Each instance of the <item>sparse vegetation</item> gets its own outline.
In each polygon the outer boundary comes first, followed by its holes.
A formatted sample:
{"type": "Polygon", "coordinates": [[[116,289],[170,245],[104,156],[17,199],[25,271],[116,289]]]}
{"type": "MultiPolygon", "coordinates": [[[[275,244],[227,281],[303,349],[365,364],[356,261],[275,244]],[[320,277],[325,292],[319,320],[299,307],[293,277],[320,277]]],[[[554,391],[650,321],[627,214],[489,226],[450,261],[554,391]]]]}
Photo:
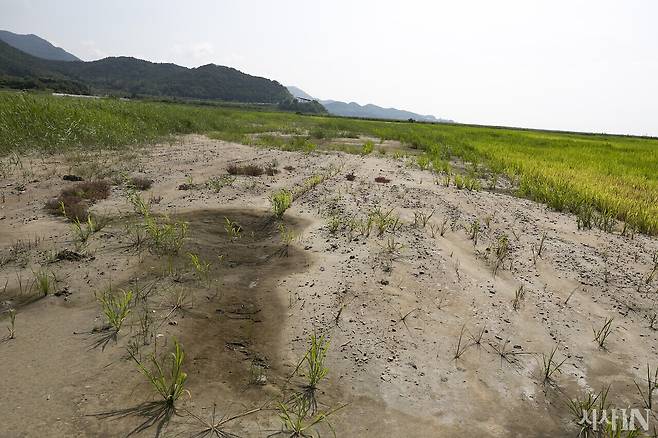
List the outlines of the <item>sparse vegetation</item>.
{"type": "Polygon", "coordinates": [[[178,253],[182,246],[188,234],[188,223],[183,221],[172,221],[166,217],[159,221],[150,214],[144,217],[144,224],[153,251],[162,254],[169,255],[178,253]]]}
{"type": "MultiPolygon", "coordinates": [[[[500,401],[502,418],[512,431],[522,430],[509,409],[517,407],[534,416],[539,402],[557,419],[537,425],[566,434],[566,408],[558,406],[560,375],[568,367],[570,383],[593,384],[613,359],[619,394],[612,394],[627,404],[655,410],[658,372],[647,365],[646,381],[637,380],[637,360],[655,350],[657,259],[654,237],[607,236],[589,227],[630,236],[642,230],[650,234],[653,209],[643,191],[657,193],[656,178],[643,172],[618,173],[629,164],[611,162],[603,172],[594,162],[569,163],[575,157],[622,157],[608,152],[622,144],[630,158],[654,140],[467,127],[341,119],[222,108],[170,105],[160,121],[155,141],[170,133],[167,123],[189,125],[171,128],[173,133],[216,130],[211,136],[254,145],[258,150],[199,138],[176,140],[143,153],[138,168],[111,170],[112,192],[124,196],[128,203],[117,207],[114,199],[94,208],[92,191],[62,191],[58,214],[71,219],[32,224],[30,203],[34,192],[53,182],[78,187],[96,182],[78,168],[66,169],[66,181],[87,180],[80,184],[60,182],[62,164],[46,176],[47,158],[0,156],[0,173],[8,172],[8,181],[0,190],[0,222],[12,235],[0,251],[0,309],[13,339],[18,308],[19,340],[0,345],[33,365],[41,324],[34,324],[37,309],[46,308],[43,328],[67,311],[77,338],[113,339],[124,346],[160,400],[144,405],[188,410],[190,421],[210,436],[230,437],[226,423],[260,411],[255,425],[240,424],[240,432],[253,436],[256,427],[280,422],[286,436],[324,435],[332,411],[325,402],[337,398],[336,384],[353,380],[350,370],[360,369],[372,377],[357,385],[369,401],[377,388],[414,399],[414,407],[434,409],[422,394],[435,393],[459,415],[464,415],[464,403],[451,403],[481,390],[481,400],[500,401]],[[515,191],[530,198],[544,196],[549,206],[573,213],[572,223],[525,200],[515,200],[508,195],[515,191]],[[183,348],[175,341],[170,357],[164,336],[185,336],[191,374],[202,379],[188,387],[183,348]],[[613,319],[594,319],[596,314],[619,315],[619,355],[591,351],[612,345],[613,319]],[[128,176],[149,175],[158,181],[157,199],[144,193],[128,176]],[[287,358],[316,326],[325,336],[313,334],[294,371],[287,358]],[[502,387],[530,388],[537,398],[511,401],[515,394],[491,393],[502,387]],[[207,421],[211,397],[231,403],[219,417],[207,421]],[[323,152],[335,145],[342,150],[365,155],[386,151],[386,159],[323,152]],[[591,184],[596,177],[606,181],[613,174],[618,194],[591,184]],[[124,289],[102,291],[96,286],[102,279],[119,281],[124,289]],[[234,404],[256,400],[262,405],[241,408],[245,412],[231,416],[234,404]],[[549,179],[567,164],[584,173],[566,171],[563,182],[549,179]],[[193,405],[179,404],[186,387],[196,392],[193,405]],[[335,381],[328,382],[329,367],[342,360],[335,381]],[[324,151],[310,156],[262,148],[311,152],[317,147],[324,151]],[[595,344],[581,331],[593,321],[595,344]],[[97,309],[81,323],[79,309],[97,309]],[[474,193],[484,184],[500,193],[474,193]],[[96,210],[113,211],[111,219],[94,214],[96,210]],[[269,194],[270,213],[259,208],[269,194]],[[566,152],[561,163],[551,148],[566,152]],[[310,225],[303,239],[294,231],[310,225]],[[36,291],[53,296],[37,302],[36,291]],[[330,358],[328,335],[337,351],[330,358]],[[15,234],[44,233],[32,239],[15,234]],[[52,234],[39,225],[58,227],[52,234]],[[183,179],[187,191],[175,191],[183,179]],[[240,394],[248,381],[246,401],[240,394]],[[209,375],[215,384],[203,387],[209,375]],[[202,120],[187,120],[192,113],[202,120]]],[[[121,357],[112,349],[93,361],[76,361],[84,372],[103,372],[121,391],[107,400],[125,401],[132,379],[122,379],[121,357]]],[[[582,412],[606,405],[607,391],[570,402],[582,412]]],[[[135,117],[162,104],[117,105],[135,117]]],[[[340,435],[355,434],[350,411],[340,418],[340,435]]],[[[162,434],[188,432],[184,420],[162,434]]],[[[90,141],[47,148],[89,148],[90,141]]],[[[131,421],[117,421],[117,433],[127,432],[131,421]]],[[[127,120],[117,131],[140,125],[141,120],[127,120]]],[[[402,428],[417,417],[395,417],[402,428]]],[[[72,113],[71,124],[89,115],[72,113]]],[[[484,404],[467,405],[477,415],[484,404]]],[[[76,349],[76,342],[67,342],[67,352],[76,349]]]]}
{"type": "Polygon", "coordinates": [[[217,193],[218,193],[225,187],[232,186],[235,181],[235,177],[227,175],[222,177],[212,177],[206,182],[206,186],[210,189],[217,193]]]}
{"type": "Polygon", "coordinates": [[[378,237],[382,236],[387,232],[395,232],[401,225],[400,219],[398,215],[393,213],[395,209],[391,209],[387,211],[382,210],[380,206],[370,211],[368,220],[371,221],[368,225],[373,224],[376,228],[378,237]]]}

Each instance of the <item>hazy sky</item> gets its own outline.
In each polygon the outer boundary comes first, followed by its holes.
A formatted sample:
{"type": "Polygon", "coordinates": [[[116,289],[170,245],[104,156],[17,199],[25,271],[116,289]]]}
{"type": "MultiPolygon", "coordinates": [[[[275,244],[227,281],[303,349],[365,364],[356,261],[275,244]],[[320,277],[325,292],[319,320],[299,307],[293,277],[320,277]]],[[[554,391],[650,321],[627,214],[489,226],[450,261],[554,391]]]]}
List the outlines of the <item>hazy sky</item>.
{"type": "Polygon", "coordinates": [[[658,135],[658,0],[539,1],[473,0],[430,1],[340,0],[325,2],[281,0],[240,1],[40,0],[0,0],[0,28],[20,33],[36,33],[85,60],[124,54],[159,62],[172,62],[191,67],[211,63],[235,67],[245,72],[278,80],[285,85],[295,85],[319,98],[392,106],[463,122],[571,130],[658,135]]]}

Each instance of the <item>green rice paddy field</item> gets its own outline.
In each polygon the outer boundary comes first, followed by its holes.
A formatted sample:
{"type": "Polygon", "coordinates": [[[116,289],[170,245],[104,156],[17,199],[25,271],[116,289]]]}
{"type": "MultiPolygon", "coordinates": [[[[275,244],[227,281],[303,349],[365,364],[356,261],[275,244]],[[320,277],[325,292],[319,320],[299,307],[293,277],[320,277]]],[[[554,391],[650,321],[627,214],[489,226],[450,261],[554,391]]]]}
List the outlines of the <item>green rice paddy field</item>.
{"type": "Polygon", "coordinates": [[[417,163],[447,177],[456,171],[448,163],[458,161],[467,164],[461,171],[482,179],[508,178],[519,195],[544,203],[557,210],[574,212],[583,227],[597,226],[608,231],[639,232],[658,235],[658,139],[607,135],[583,134],[460,125],[377,121],[293,114],[263,109],[108,99],[67,98],[15,92],[0,92],[0,177],[8,158],[37,150],[47,153],[65,152],[70,149],[116,149],[156,142],[176,134],[200,133],[221,139],[263,146],[312,151],[318,142],[365,136],[386,140],[396,140],[420,153],[417,163]]]}

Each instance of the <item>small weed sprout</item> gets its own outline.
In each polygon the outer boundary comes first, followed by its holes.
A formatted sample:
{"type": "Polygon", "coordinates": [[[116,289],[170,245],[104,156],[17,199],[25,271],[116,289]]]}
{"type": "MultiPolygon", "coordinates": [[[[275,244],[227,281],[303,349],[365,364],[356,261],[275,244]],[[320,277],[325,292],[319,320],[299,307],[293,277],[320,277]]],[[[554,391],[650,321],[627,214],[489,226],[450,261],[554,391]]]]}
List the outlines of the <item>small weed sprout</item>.
{"type": "Polygon", "coordinates": [[[557,350],[557,346],[555,346],[548,355],[542,353],[542,371],[543,383],[549,383],[553,382],[553,376],[557,373],[561,373],[561,368],[566,360],[565,357],[562,361],[558,361],[555,357],[557,350]]]}
{"type": "Polygon", "coordinates": [[[10,323],[9,327],[7,327],[9,333],[8,338],[9,339],[14,339],[15,337],[15,328],[16,310],[12,308],[8,310],[9,317],[10,323]]]}
{"type": "Polygon", "coordinates": [[[174,342],[175,347],[171,355],[171,364],[169,374],[165,373],[163,365],[152,354],[151,361],[155,371],[152,371],[137,358],[132,351],[128,351],[141,373],[144,374],[158,394],[162,397],[163,401],[168,408],[173,408],[175,403],[185,391],[189,393],[185,388],[185,383],[187,379],[187,375],[183,370],[183,364],[185,355],[183,349],[176,339],[174,342]]]}
{"type": "Polygon", "coordinates": [[[209,285],[210,283],[210,275],[211,263],[202,260],[198,254],[193,253],[189,252],[188,256],[195,271],[200,280],[204,282],[209,285]]]}
{"type": "Polygon", "coordinates": [[[230,416],[218,416],[215,403],[213,403],[213,410],[209,420],[202,417],[187,409],[185,409],[186,413],[199,423],[203,429],[191,436],[198,438],[206,437],[227,438],[237,438],[238,436],[227,431],[226,429],[229,423],[239,419],[256,413],[262,410],[262,407],[252,409],[230,416]]]}
{"type": "Polygon", "coordinates": [[[401,242],[397,242],[395,238],[395,236],[391,236],[386,239],[386,243],[383,247],[384,252],[388,254],[394,254],[398,252],[404,248],[405,246],[401,242]]]}
{"type": "Polygon", "coordinates": [[[327,224],[327,226],[330,234],[336,234],[340,228],[341,226],[341,218],[337,215],[333,215],[328,219],[327,224]]]}
{"type": "Polygon", "coordinates": [[[109,290],[102,293],[98,298],[99,303],[101,304],[102,310],[110,326],[114,329],[115,333],[119,332],[125,320],[131,311],[131,305],[133,297],[133,293],[131,290],[123,291],[119,294],[113,294],[111,290],[109,290]]]}
{"type": "Polygon", "coordinates": [[[521,285],[516,291],[512,306],[515,311],[518,311],[521,305],[521,303],[525,296],[525,290],[523,285],[521,285]]]}
{"type": "Polygon", "coordinates": [[[318,337],[315,333],[310,338],[310,345],[303,360],[306,362],[306,374],[307,382],[306,387],[308,390],[315,391],[319,383],[327,374],[329,370],[325,365],[325,361],[330,341],[323,335],[318,337]]]}
{"type": "Polygon", "coordinates": [[[278,403],[278,410],[279,417],[282,423],[282,428],[281,432],[291,438],[312,437],[312,432],[313,428],[320,424],[326,423],[329,428],[333,431],[333,426],[328,422],[328,417],[344,406],[325,412],[320,412],[315,414],[311,401],[303,397],[296,397],[291,404],[287,403],[278,403]]]}
{"type": "Polygon", "coordinates": [[[377,228],[378,232],[378,238],[388,231],[394,232],[401,227],[401,223],[398,215],[393,214],[393,209],[386,211],[386,212],[380,209],[382,208],[378,208],[370,212],[369,217],[377,228]]]}
{"type": "Polygon", "coordinates": [[[104,226],[105,222],[97,219],[90,214],[85,222],[82,222],[76,218],[71,225],[75,243],[77,248],[83,247],[88,241],[91,235],[101,230],[104,226]]]}
{"type": "Polygon", "coordinates": [[[654,374],[652,378],[650,367],[648,363],[647,365],[646,392],[643,391],[638,383],[634,379],[634,383],[641,397],[642,397],[645,408],[652,410],[654,406],[653,401],[653,395],[654,391],[658,390],[658,367],[654,370],[654,374]]]}
{"type": "Polygon", "coordinates": [[[286,189],[282,189],[273,194],[270,198],[271,203],[274,216],[278,219],[282,218],[285,212],[292,204],[293,199],[292,192],[286,189]]]}
{"type": "Polygon", "coordinates": [[[298,236],[294,231],[289,229],[282,223],[278,227],[279,230],[281,241],[283,245],[281,252],[280,252],[282,256],[288,257],[289,253],[289,248],[292,243],[298,236]]]}
{"type": "Polygon", "coordinates": [[[166,320],[177,311],[184,308],[193,306],[193,303],[188,298],[190,297],[189,290],[182,288],[170,293],[168,300],[168,306],[170,310],[166,316],[162,319],[166,320]]]}
{"type": "Polygon", "coordinates": [[[482,340],[484,336],[484,335],[487,331],[486,327],[482,327],[474,335],[469,332],[469,336],[471,339],[473,343],[471,344],[480,347],[482,344],[482,340]]]}
{"type": "Polygon", "coordinates": [[[474,246],[477,245],[479,234],[481,230],[480,225],[479,219],[475,219],[470,225],[468,230],[470,239],[473,240],[474,246]]]}
{"type": "Polygon", "coordinates": [[[309,347],[304,356],[297,366],[293,375],[305,364],[305,373],[306,383],[302,387],[302,391],[294,396],[296,403],[308,403],[309,405],[307,410],[314,414],[317,409],[316,391],[319,384],[327,374],[329,370],[325,365],[326,356],[329,346],[329,340],[323,335],[318,337],[314,332],[309,339],[310,343],[309,347]]]}
{"type": "Polygon", "coordinates": [[[188,223],[180,221],[172,222],[167,219],[160,224],[150,214],[145,217],[145,228],[150,240],[153,249],[157,252],[170,255],[177,254],[180,250],[188,234],[188,223]]]}
{"type": "Polygon", "coordinates": [[[469,347],[469,345],[465,344],[464,341],[464,334],[466,329],[465,325],[463,325],[460,332],[455,350],[454,356],[453,356],[455,360],[459,359],[465,352],[469,347]]]}
{"type": "Polygon", "coordinates": [[[600,329],[593,329],[594,335],[594,339],[598,344],[600,348],[605,349],[605,344],[607,339],[612,332],[613,328],[612,325],[614,318],[610,318],[606,319],[603,325],[600,329]]]}
{"type": "Polygon", "coordinates": [[[595,394],[591,392],[588,392],[586,397],[580,398],[570,399],[567,403],[572,419],[572,421],[580,427],[579,436],[586,437],[590,436],[590,431],[593,431],[593,424],[586,419],[592,418],[593,411],[597,411],[600,414],[607,411],[610,406],[607,402],[607,398],[610,387],[607,388],[595,394]]]}
{"type": "Polygon", "coordinates": [[[146,217],[150,216],[150,207],[148,203],[144,201],[140,194],[135,190],[131,188],[127,188],[125,196],[126,198],[133,208],[134,211],[142,216],[146,217]]]}
{"type": "Polygon", "coordinates": [[[428,213],[420,211],[415,211],[414,214],[414,226],[419,227],[425,228],[427,225],[429,221],[434,214],[434,210],[433,210],[429,213],[428,213]]]}
{"type": "Polygon", "coordinates": [[[369,215],[366,219],[362,220],[360,220],[357,224],[357,228],[359,232],[362,237],[369,237],[372,229],[373,222],[373,218],[369,215]]]}
{"type": "Polygon", "coordinates": [[[445,233],[447,230],[448,226],[449,218],[446,217],[441,223],[439,229],[439,235],[442,237],[444,237],[445,233]]]}
{"type": "Polygon", "coordinates": [[[227,217],[224,217],[224,228],[226,232],[231,240],[235,240],[240,238],[242,234],[242,228],[237,222],[233,221],[227,217]]]}
{"type": "Polygon", "coordinates": [[[370,140],[369,140],[365,142],[362,147],[361,152],[362,155],[368,155],[373,152],[374,148],[374,142],[373,142],[370,140]]]}
{"type": "Polygon", "coordinates": [[[507,236],[503,234],[498,238],[496,243],[493,248],[494,264],[493,272],[494,278],[498,271],[503,265],[506,259],[508,258],[510,250],[509,244],[509,240],[507,236]]]}
{"type": "Polygon", "coordinates": [[[54,291],[55,285],[55,277],[53,273],[44,269],[40,269],[39,271],[33,273],[34,275],[34,282],[38,291],[45,296],[54,291]]]}

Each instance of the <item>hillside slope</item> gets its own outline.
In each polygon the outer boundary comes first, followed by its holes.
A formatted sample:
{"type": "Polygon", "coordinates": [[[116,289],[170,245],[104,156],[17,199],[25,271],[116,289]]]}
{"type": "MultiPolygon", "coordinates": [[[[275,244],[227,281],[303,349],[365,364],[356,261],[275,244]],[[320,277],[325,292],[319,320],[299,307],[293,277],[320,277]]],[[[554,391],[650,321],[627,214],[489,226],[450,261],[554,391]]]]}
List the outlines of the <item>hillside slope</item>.
{"type": "Polygon", "coordinates": [[[61,48],[55,46],[46,40],[36,35],[30,34],[26,35],[18,34],[8,31],[0,30],[0,40],[19,50],[36,57],[49,60],[62,61],[81,61],[77,57],[61,48]]]}
{"type": "Polygon", "coordinates": [[[72,92],[70,84],[77,84],[80,92],[84,92],[85,87],[89,92],[127,96],[146,96],[200,99],[212,99],[256,103],[276,103],[292,98],[287,89],[277,82],[269,79],[249,75],[232,68],[210,64],[196,68],[188,68],[168,63],[156,63],[129,57],[111,57],[91,62],[75,61],[54,61],[37,58],[14,48],[4,42],[0,42],[0,86],[16,88],[46,88],[58,91],[72,92]]]}

